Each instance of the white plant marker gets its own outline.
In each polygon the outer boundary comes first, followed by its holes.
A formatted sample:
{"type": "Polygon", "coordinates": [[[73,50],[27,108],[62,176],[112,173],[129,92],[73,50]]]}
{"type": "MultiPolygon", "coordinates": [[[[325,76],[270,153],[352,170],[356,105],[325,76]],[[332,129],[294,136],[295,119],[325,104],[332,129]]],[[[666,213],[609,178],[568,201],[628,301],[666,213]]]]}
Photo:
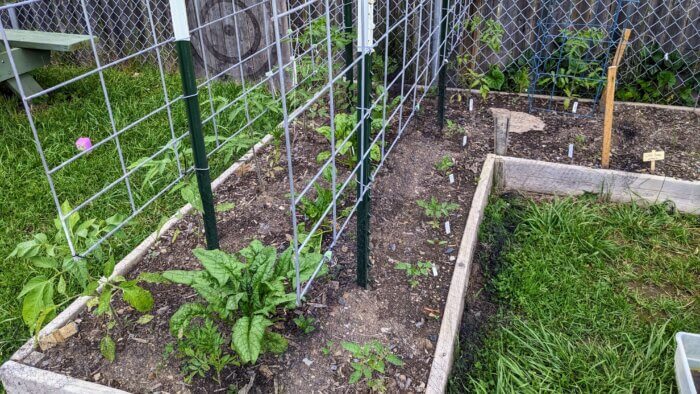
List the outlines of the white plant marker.
{"type": "Polygon", "coordinates": [[[449,174],[449,183],[452,184],[453,184],[455,180],[454,181],[454,176],[453,174],[449,174]]]}
{"type": "Polygon", "coordinates": [[[450,223],[451,222],[447,221],[445,223],[445,231],[448,236],[451,232],[450,223]]]}
{"type": "Polygon", "coordinates": [[[575,144],[571,143],[568,148],[568,157],[571,159],[573,159],[574,145],[575,144]]]}
{"type": "Polygon", "coordinates": [[[576,100],[573,104],[572,109],[572,113],[577,113],[578,106],[579,102],[577,101],[576,100]]]}
{"type": "Polygon", "coordinates": [[[467,144],[467,135],[464,135],[463,138],[462,142],[462,146],[465,147],[467,144]]]}
{"type": "Polygon", "coordinates": [[[470,98],[469,101],[469,112],[472,112],[473,110],[473,98],[470,98]]]}
{"type": "Polygon", "coordinates": [[[650,169],[651,173],[655,173],[655,162],[658,160],[664,160],[665,158],[665,152],[663,151],[659,151],[653,150],[650,152],[645,152],[643,155],[643,161],[646,162],[651,162],[651,166],[650,169]]]}
{"type": "Polygon", "coordinates": [[[436,277],[438,276],[438,273],[437,268],[435,264],[436,263],[431,263],[432,267],[433,276],[436,277]]]}
{"type": "Polygon", "coordinates": [[[664,53],[664,59],[665,61],[669,61],[669,53],[664,53]]]}

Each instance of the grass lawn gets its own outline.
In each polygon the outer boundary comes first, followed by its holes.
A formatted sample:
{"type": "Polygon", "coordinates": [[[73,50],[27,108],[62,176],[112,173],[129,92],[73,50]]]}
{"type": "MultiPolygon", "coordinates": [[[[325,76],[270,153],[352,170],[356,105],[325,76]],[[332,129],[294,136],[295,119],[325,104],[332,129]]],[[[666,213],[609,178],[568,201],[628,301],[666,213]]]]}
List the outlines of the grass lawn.
{"type": "MultiPolygon", "coordinates": [[[[0,175],[2,203],[0,207],[0,363],[4,362],[29,335],[22,321],[17,295],[27,279],[41,271],[26,261],[14,258],[5,259],[19,242],[25,241],[37,232],[46,232],[51,237],[55,232],[53,220],[56,216],[56,210],[26,115],[20,101],[3,88],[0,92],[0,175]]],[[[113,132],[99,79],[96,74],[34,101],[32,111],[49,166],[53,167],[77,153],[74,140],[82,136],[91,137],[93,144],[113,132]]],[[[179,75],[166,75],[163,82],[156,68],[142,65],[107,70],[104,75],[117,129],[125,127],[159,108],[165,103],[164,82],[171,99],[181,94],[179,75]]],[[[57,172],[54,179],[60,200],[77,205],[122,175],[116,144],[110,141],[57,172]]],[[[171,130],[166,111],[162,111],[122,134],[120,141],[127,167],[154,153],[171,140],[171,130]]],[[[110,242],[115,259],[121,258],[156,228],[163,217],[172,215],[184,202],[177,193],[163,195],[125,228],[125,236],[110,242]]],[[[178,176],[173,150],[169,150],[155,159],[163,161],[164,168],[151,182],[145,182],[149,167],[135,173],[131,185],[136,205],[142,205],[178,176]]],[[[271,130],[265,130],[259,125],[276,123],[280,120],[265,112],[247,135],[234,141],[211,158],[212,176],[217,176],[251,146],[253,141],[271,130]]],[[[115,214],[129,215],[131,210],[125,184],[122,183],[79,212],[82,218],[104,219],[115,214]]],[[[62,66],[48,67],[37,72],[36,78],[42,86],[49,87],[83,73],[86,69],[62,66]]],[[[218,82],[212,85],[212,93],[218,104],[235,99],[242,91],[237,83],[218,82]]],[[[242,115],[240,111],[230,118],[227,114],[219,116],[219,135],[225,137],[235,132],[242,115]]],[[[179,136],[187,131],[184,107],[180,103],[173,108],[172,118],[175,134],[179,136]]],[[[200,96],[204,117],[211,115],[206,93],[200,96]]],[[[209,137],[214,136],[211,121],[204,129],[209,137]]],[[[255,117],[262,106],[251,107],[251,118],[255,117]]],[[[190,139],[184,139],[181,152],[187,152],[190,139]]],[[[101,272],[101,267],[89,266],[92,271],[101,272]]],[[[185,167],[191,165],[183,158],[185,167]]],[[[235,111],[238,104],[229,109],[235,111]]]]}
{"type": "Polygon", "coordinates": [[[477,337],[461,343],[461,357],[455,362],[450,387],[450,392],[606,392],[676,392],[672,355],[675,350],[674,333],[678,331],[700,332],[700,220],[697,216],[674,214],[664,205],[645,207],[602,202],[592,197],[535,202],[516,197],[495,199],[490,205],[479,236],[483,246],[479,258],[489,281],[484,290],[498,306],[498,312],[490,318],[477,337]]]}

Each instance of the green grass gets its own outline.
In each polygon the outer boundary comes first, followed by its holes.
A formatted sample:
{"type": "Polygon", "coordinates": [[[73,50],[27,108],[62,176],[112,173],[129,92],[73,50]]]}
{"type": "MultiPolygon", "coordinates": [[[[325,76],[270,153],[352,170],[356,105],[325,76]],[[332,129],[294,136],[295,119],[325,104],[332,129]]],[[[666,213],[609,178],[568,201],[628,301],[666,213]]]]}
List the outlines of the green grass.
{"type": "Polygon", "coordinates": [[[674,333],[678,331],[700,332],[700,222],[698,217],[673,213],[664,205],[645,207],[632,204],[620,205],[600,201],[590,197],[536,203],[519,199],[497,199],[489,205],[480,236],[487,249],[480,257],[490,278],[486,289],[499,305],[499,312],[486,324],[480,341],[461,342],[461,358],[456,362],[450,386],[450,392],[640,392],[675,392],[675,383],[673,371],[674,333]]]}
{"type": "MultiPolygon", "coordinates": [[[[25,113],[20,101],[3,88],[0,92],[0,174],[2,197],[0,208],[0,364],[29,336],[20,316],[20,304],[16,297],[26,280],[39,271],[24,260],[5,258],[19,242],[26,240],[38,232],[54,233],[53,220],[57,213],[25,113]]],[[[78,137],[87,136],[95,143],[112,132],[103,94],[97,76],[92,76],[52,93],[33,102],[33,114],[49,165],[53,167],[77,153],[74,143],[78,137]]],[[[140,65],[107,70],[104,74],[117,128],[124,127],[163,105],[165,101],[160,75],[155,67],[140,65]]],[[[55,182],[61,202],[67,199],[75,206],[122,175],[115,144],[110,142],[64,168],[55,175],[55,182]]],[[[167,114],[163,111],[121,135],[120,140],[127,166],[146,156],[153,154],[171,139],[167,114]]],[[[183,203],[178,193],[164,195],[125,228],[125,236],[110,243],[118,260],[157,227],[163,217],[172,215],[183,203]]],[[[80,212],[83,218],[106,218],[117,213],[131,214],[125,186],[123,182],[80,212]]],[[[143,204],[163,187],[177,178],[175,163],[170,163],[150,186],[143,183],[147,168],[136,173],[131,185],[137,205],[143,204]]],[[[217,176],[236,159],[250,145],[251,141],[267,132],[260,124],[275,123],[279,120],[263,116],[253,129],[257,132],[236,142],[237,150],[214,155],[211,161],[212,175],[217,176]]],[[[36,77],[42,86],[49,87],[85,72],[84,68],[65,66],[52,66],[38,71],[36,77]]],[[[212,85],[213,95],[229,101],[240,95],[240,87],[235,83],[218,82],[212,85]]],[[[176,135],[186,132],[186,119],[183,105],[173,107],[173,119],[176,135]]],[[[181,94],[179,75],[166,75],[165,82],[171,99],[181,94]]],[[[218,118],[225,127],[219,129],[219,135],[227,136],[237,130],[227,114],[218,118]]],[[[200,98],[204,117],[209,115],[204,93],[200,98]]],[[[206,135],[214,135],[211,123],[204,127],[206,135]]],[[[173,153],[168,152],[155,159],[162,159],[173,153]]],[[[185,139],[183,148],[187,148],[190,139],[185,139]]],[[[92,266],[98,272],[102,268],[92,266]]]]}

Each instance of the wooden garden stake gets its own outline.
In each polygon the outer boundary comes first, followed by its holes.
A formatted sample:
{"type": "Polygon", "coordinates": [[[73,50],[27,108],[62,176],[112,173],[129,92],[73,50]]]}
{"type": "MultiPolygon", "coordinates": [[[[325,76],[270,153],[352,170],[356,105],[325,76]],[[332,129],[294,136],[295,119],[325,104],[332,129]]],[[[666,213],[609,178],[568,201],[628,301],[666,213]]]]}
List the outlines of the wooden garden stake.
{"type": "Polygon", "coordinates": [[[655,162],[658,160],[664,160],[665,158],[665,152],[663,151],[659,151],[653,150],[650,152],[645,152],[643,155],[643,162],[651,162],[650,171],[653,174],[655,171],[655,162]]]}
{"type": "MultiPolygon", "coordinates": [[[[622,36],[616,50],[611,66],[619,66],[629,40],[631,33],[631,29],[624,29],[622,36]]],[[[600,109],[602,110],[606,107],[607,99],[607,88],[611,85],[608,83],[604,92],[602,98],[600,105],[600,109]]]]}
{"type": "Polygon", "coordinates": [[[606,93],[604,121],[601,163],[602,168],[608,168],[609,166],[611,147],[614,100],[615,83],[617,68],[617,66],[612,66],[608,68],[607,86],[606,93]]]}

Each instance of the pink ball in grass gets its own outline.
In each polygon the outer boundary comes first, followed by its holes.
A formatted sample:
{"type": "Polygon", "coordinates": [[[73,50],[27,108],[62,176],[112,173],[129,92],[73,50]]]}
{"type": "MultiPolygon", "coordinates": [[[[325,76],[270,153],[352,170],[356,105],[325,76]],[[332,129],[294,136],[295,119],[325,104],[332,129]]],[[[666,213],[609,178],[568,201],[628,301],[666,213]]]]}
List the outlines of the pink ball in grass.
{"type": "Polygon", "coordinates": [[[92,144],[90,138],[88,137],[81,137],[76,140],[75,144],[78,150],[83,151],[89,150],[92,148],[92,144]]]}

